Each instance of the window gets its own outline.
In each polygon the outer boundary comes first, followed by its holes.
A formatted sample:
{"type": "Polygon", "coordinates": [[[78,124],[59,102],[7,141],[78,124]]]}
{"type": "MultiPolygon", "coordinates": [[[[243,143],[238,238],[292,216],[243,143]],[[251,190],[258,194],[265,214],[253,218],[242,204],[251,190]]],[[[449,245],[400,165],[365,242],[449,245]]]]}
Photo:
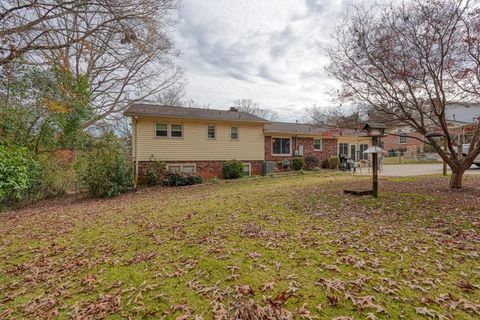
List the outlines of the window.
{"type": "Polygon", "coordinates": [[[314,139],[314,150],[317,151],[321,151],[322,149],[322,140],[320,139],[314,139]]]}
{"type": "Polygon", "coordinates": [[[365,154],[364,151],[366,151],[368,148],[368,144],[360,144],[359,147],[360,152],[359,157],[360,160],[368,160],[368,154],[365,154]]]}
{"type": "Polygon", "coordinates": [[[215,126],[208,126],[207,133],[207,138],[210,139],[215,139],[216,137],[216,130],[215,126]]]}
{"type": "Polygon", "coordinates": [[[190,173],[192,174],[196,172],[196,170],[195,165],[191,165],[189,164],[187,165],[182,165],[182,167],[181,171],[184,173],[190,173]]]}
{"type": "Polygon", "coordinates": [[[243,163],[243,175],[249,175],[247,176],[251,175],[251,164],[249,163],[243,163]]]}
{"type": "Polygon", "coordinates": [[[155,133],[156,137],[162,137],[179,138],[183,137],[183,126],[180,124],[167,124],[157,123],[155,126],[155,133]]]}
{"type": "Polygon", "coordinates": [[[275,155],[290,155],[291,153],[291,139],[289,138],[272,138],[272,154],[275,155]]]}
{"type": "Polygon", "coordinates": [[[399,143],[407,143],[407,136],[402,136],[404,135],[400,136],[399,137],[399,143]]]}
{"type": "Polygon", "coordinates": [[[339,156],[348,156],[348,143],[339,143],[339,156]]]}
{"type": "Polygon", "coordinates": [[[176,172],[191,173],[192,174],[196,173],[196,165],[194,164],[189,164],[168,164],[167,165],[166,169],[169,171],[176,172]]]}
{"type": "Polygon", "coordinates": [[[168,128],[167,124],[156,124],[156,136],[159,137],[167,137],[168,135],[168,128]]]}
{"type": "Polygon", "coordinates": [[[350,145],[350,157],[353,161],[357,161],[356,149],[356,145],[355,144],[351,144],[353,145],[350,145]]]}
{"type": "Polygon", "coordinates": [[[171,129],[170,131],[171,137],[177,138],[181,138],[183,136],[182,125],[178,124],[171,124],[171,129]]]}
{"type": "Polygon", "coordinates": [[[167,169],[168,171],[177,172],[181,172],[181,167],[183,166],[179,165],[175,165],[167,164],[167,169]]]}
{"type": "Polygon", "coordinates": [[[238,127],[231,127],[231,140],[238,140],[238,127]]]}

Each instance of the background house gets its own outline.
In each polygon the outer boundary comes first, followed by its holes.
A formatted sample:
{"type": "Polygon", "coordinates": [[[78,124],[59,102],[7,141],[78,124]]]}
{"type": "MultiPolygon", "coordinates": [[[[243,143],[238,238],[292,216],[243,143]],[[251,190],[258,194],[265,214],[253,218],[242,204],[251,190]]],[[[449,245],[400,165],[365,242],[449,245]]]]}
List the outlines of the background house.
{"type": "Polygon", "coordinates": [[[466,123],[478,123],[480,119],[480,103],[464,103],[458,102],[460,103],[453,103],[448,105],[445,111],[446,115],[446,119],[450,121],[456,121],[466,123]]]}

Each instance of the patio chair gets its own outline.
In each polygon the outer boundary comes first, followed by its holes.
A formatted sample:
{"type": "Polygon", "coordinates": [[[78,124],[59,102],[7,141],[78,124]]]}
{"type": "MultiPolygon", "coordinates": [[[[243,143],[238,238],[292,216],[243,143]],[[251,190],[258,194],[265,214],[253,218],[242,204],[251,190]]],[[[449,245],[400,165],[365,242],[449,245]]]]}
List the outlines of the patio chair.
{"type": "Polygon", "coordinates": [[[357,167],[361,175],[362,171],[361,170],[361,166],[360,162],[355,162],[353,168],[353,173],[354,175],[357,171],[357,167]]]}

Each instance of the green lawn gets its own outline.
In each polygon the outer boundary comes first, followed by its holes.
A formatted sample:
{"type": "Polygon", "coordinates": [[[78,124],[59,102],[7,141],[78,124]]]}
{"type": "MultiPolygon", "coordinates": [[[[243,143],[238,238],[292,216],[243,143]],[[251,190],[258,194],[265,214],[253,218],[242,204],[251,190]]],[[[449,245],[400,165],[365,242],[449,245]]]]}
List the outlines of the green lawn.
{"type": "Polygon", "coordinates": [[[466,190],[455,192],[447,191],[448,179],[441,177],[381,180],[381,198],[345,196],[342,191],[345,187],[369,185],[369,178],[316,173],[286,177],[271,177],[174,189],[151,188],[109,200],[56,200],[19,211],[0,215],[0,318],[67,318],[96,319],[102,318],[207,319],[335,319],[472,319],[480,317],[480,178],[466,177],[466,190]]]}

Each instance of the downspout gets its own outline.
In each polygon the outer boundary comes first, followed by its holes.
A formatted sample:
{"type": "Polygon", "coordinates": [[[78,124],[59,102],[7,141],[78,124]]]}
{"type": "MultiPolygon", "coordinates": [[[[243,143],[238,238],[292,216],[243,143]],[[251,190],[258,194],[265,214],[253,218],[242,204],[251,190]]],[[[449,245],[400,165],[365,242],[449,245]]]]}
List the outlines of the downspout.
{"type": "Polygon", "coordinates": [[[295,157],[298,152],[297,139],[297,135],[295,135],[294,137],[294,141],[293,156],[295,157]]]}
{"type": "Polygon", "coordinates": [[[135,121],[135,135],[134,139],[135,139],[134,158],[134,162],[135,167],[134,172],[134,190],[137,190],[138,180],[138,171],[139,167],[138,154],[138,116],[137,118],[136,116],[131,119],[135,121]]]}

